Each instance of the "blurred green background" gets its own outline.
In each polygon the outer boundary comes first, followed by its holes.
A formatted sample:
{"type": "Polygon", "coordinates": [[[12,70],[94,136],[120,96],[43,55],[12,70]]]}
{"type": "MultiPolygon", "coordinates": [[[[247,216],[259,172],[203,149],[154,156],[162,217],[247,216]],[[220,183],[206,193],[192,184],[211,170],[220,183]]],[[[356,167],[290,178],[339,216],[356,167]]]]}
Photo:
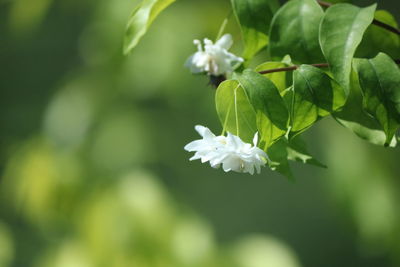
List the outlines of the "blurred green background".
{"type": "MultiPolygon", "coordinates": [[[[0,267],[28,266],[41,267],[165,267],[218,267],[369,267],[400,266],[400,180],[399,149],[385,149],[362,141],[329,118],[322,121],[305,136],[312,150],[329,168],[325,170],[307,166],[293,165],[297,179],[294,183],[265,168],[259,176],[225,173],[198,162],[188,162],[190,155],[183,150],[183,145],[198,137],[193,128],[195,124],[206,125],[216,132],[221,131],[214,107],[214,93],[205,77],[193,76],[183,66],[187,57],[196,50],[191,40],[207,37],[215,38],[221,23],[230,10],[228,0],[179,0],[162,14],[142,41],[129,57],[123,57],[121,49],[125,24],[132,9],[138,2],[130,0],[0,0],[0,234],[0,267]]],[[[384,0],[378,6],[398,14],[400,2],[384,0]]],[[[233,51],[240,52],[240,37],[235,22],[227,26],[237,42],[233,51]]],[[[363,6],[371,1],[358,1],[363,6]]]]}

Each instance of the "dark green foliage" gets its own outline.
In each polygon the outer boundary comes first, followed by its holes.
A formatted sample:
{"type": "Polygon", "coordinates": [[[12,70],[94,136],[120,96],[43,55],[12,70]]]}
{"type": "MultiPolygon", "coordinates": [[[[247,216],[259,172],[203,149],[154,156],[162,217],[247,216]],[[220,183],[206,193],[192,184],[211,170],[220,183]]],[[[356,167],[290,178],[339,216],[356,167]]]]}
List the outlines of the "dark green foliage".
{"type": "Polygon", "coordinates": [[[372,22],[376,5],[365,8],[361,8],[348,4],[337,4],[327,9],[327,10],[320,26],[320,33],[319,38],[321,47],[327,61],[330,65],[331,70],[334,77],[345,89],[348,93],[349,88],[351,67],[353,57],[357,47],[360,43],[364,33],[367,28],[372,22]]]}
{"type": "Polygon", "coordinates": [[[372,59],[360,59],[356,61],[356,65],[359,77],[361,88],[364,96],[363,101],[363,106],[367,112],[371,114],[379,123],[386,135],[385,145],[389,145],[399,126],[400,122],[400,71],[399,69],[390,57],[385,54],[381,53],[372,59]]]}
{"type": "Polygon", "coordinates": [[[289,54],[295,62],[312,63],[325,62],[320,48],[318,38],[319,24],[324,14],[322,8],[317,4],[315,0],[291,0],[286,3],[275,15],[271,25],[269,51],[270,55],[275,58],[281,58],[286,55],[289,54]]]}
{"type": "Polygon", "coordinates": [[[279,2],[276,0],[231,0],[232,6],[235,14],[240,24],[243,38],[245,45],[245,49],[243,55],[245,59],[251,59],[254,55],[268,44],[268,32],[271,21],[274,14],[279,7],[279,2]]]}
{"type": "Polygon", "coordinates": [[[291,124],[291,131],[295,133],[303,131],[317,121],[318,119],[329,115],[344,105],[346,99],[344,90],[340,85],[321,70],[312,66],[306,65],[301,65],[300,68],[293,72],[293,92],[291,100],[290,98],[291,124]]]}
{"type": "MultiPolygon", "coordinates": [[[[364,37],[356,52],[356,57],[365,57],[370,58],[375,57],[378,52],[383,52],[396,59],[400,58],[400,36],[386,30],[376,25],[371,24],[368,28],[364,35],[364,37]]],[[[375,12],[374,18],[398,29],[398,25],[392,14],[387,11],[383,10],[379,10],[375,12]]]]}
{"type": "MultiPolygon", "coordinates": [[[[359,137],[377,145],[384,145],[386,141],[386,137],[383,130],[375,119],[366,112],[363,108],[363,98],[360,87],[359,82],[358,76],[356,72],[352,71],[351,75],[350,86],[350,93],[347,100],[345,105],[340,112],[334,113],[334,118],[341,124],[355,133],[359,137]]],[[[395,139],[394,142],[395,145],[395,139]]]]}

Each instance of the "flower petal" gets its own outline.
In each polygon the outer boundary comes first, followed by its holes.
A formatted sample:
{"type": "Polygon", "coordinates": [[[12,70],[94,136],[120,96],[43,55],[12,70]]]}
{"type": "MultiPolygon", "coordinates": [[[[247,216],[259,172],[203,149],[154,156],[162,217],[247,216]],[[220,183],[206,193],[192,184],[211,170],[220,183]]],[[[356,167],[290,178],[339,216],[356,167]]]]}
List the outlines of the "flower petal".
{"type": "Polygon", "coordinates": [[[210,130],[209,128],[199,125],[197,125],[196,124],[195,129],[203,138],[214,138],[215,136],[210,130]]]}
{"type": "Polygon", "coordinates": [[[231,34],[224,34],[215,44],[215,45],[227,50],[232,46],[233,42],[231,34]]]}
{"type": "Polygon", "coordinates": [[[195,140],[191,142],[186,145],[185,146],[184,148],[185,150],[190,152],[197,151],[204,147],[204,141],[202,140],[195,140]]]}
{"type": "Polygon", "coordinates": [[[192,73],[200,73],[205,72],[205,71],[204,67],[200,64],[199,63],[202,58],[202,54],[200,54],[204,52],[196,52],[196,53],[189,57],[186,61],[184,66],[188,68],[189,68],[192,73]]]}
{"type": "Polygon", "coordinates": [[[253,138],[253,145],[256,146],[257,146],[258,140],[258,132],[256,132],[253,138]]]}

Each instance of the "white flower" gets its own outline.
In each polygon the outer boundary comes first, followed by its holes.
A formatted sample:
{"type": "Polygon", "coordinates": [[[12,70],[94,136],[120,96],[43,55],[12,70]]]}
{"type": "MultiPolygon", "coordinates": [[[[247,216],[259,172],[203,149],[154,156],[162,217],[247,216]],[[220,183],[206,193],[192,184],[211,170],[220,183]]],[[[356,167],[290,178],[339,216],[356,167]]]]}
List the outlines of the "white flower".
{"type": "Polygon", "coordinates": [[[267,155],[264,151],[257,147],[258,134],[256,133],[253,140],[253,145],[243,142],[239,137],[229,133],[225,136],[215,136],[208,128],[198,125],[194,127],[203,138],[203,139],[193,141],[186,145],[184,149],[190,152],[196,152],[194,156],[189,160],[201,159],[201,163],[209,162],[213,168],[218,168],[221,164],[224,172],[233,171],[254,174],[255,169],[259,174],[262,168],[260,167],[265,165],[267,159],[268,159],[267,155]]]}
{"type": "Polygon", "coordinates": [[[243,59],[234,55],[234,54],[228,52],[228,49],[233,45],[232,36],[229,34],[224,34],[215,44],[209,39],[204,39],[204,51],[200,40],[194,40],[194,44],[197,45],[198,51],[190,57],[184,65],[190,69],[192,73],[199,73],[206,72],[207,74],[217,76],[232,72],[234,67],[237,63],[243,62],[243,59]]]}
{"type": "Polygon", "coordinates": [[[209,129],[203,126],[198,125],[194,127],[198,133],[204,138],[202,139],[193,141],[185,146],[184,149],[190,152],[196,151],[195,155],[189,159],[192,160],[201,159],[202,163],[209,161],[211,166],[215,168],[219,167],[220,162],[221,158],[221,152],[226,141],[224,136],[220,136],[216,137],[209,129]]]}

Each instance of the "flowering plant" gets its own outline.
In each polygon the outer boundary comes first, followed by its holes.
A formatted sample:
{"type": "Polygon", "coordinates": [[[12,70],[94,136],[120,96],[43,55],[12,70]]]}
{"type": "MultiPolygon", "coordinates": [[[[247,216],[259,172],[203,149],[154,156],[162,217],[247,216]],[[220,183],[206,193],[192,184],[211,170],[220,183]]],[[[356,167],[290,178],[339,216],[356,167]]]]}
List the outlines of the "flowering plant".
{"type": "MultiPolygon", "coordinates": [[[[393,16],[388,11],[376,11],[376,4],[363,8],[347,3],[330,3],[317,0],[290,0],[281,6],[278,0],[231,0],[232,8],[241,30],[244,49],[240,57],[228,51],[233,44],[231,34],[226,34],[214,42],[208,39],[193,41],[199,50],[187,59],[186,66],[194,73],[205,74],[217,88],[215,96],[216,108],[223,130],[227,135],[216,136],[205,127],[195,126],[203,139],[190,142],[184,149],[195,152],[193,159],[209,162],[212,167],[222,166],[225,171],[235,171],[253,173],[266,163],[272,169],[291,177],[288,161],[293,160],[324,167],[309,154],[301,137],[304,132],[324,117],[331,116],[342,125],[360,137],[374,144],[390,147],[397,146],[397,133],[400,123],[400,31],[393,16]],[[255,55],[265,60],[264,64],[252,68],[248,68],[255,55]],[[258,140],[251,145],[251,138],[259,136],[258,140]]],[[[158,14],[175,0],[143,0],[142,4],[133,13],[127,27],[124,49],[126,54],[134,47],[158,14]]],[[[220,32],[224,31],[228,17],[224,22],[220,32]]]]}

